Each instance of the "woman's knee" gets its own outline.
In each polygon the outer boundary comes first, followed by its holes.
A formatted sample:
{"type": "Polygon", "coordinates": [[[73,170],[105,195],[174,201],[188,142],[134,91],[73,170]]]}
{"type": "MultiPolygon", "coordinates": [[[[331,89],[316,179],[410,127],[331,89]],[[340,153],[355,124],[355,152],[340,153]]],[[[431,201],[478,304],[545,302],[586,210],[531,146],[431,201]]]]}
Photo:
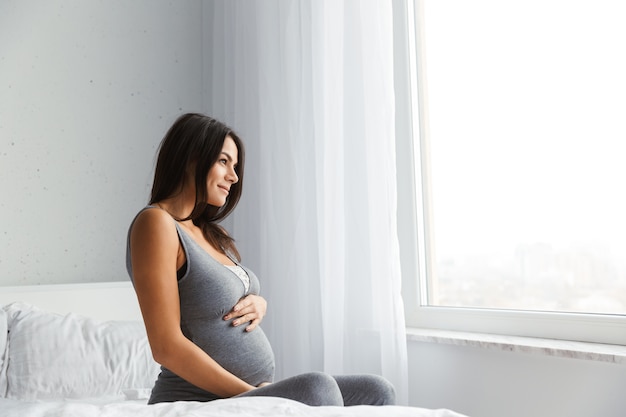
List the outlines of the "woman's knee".
{"type": "Polygon", "coordinates": [[[311,372],[292,377],[292,382],[298,387],[297,389],[303,396],[302,402],[315,406],[343,406],[343,400],[341,392],[335,379],[330,375],[320,372],[311,372]]]}
{"type": "Polygon", "coordinates": [[[290,377],[265,386],[239,395],[240,397],[259,396],[281,397],[301,402],[311,406],[340,406],[344,405],[341,391],[336,381],[332,376],[318,372],[311,372],[290,377]]]}
{"type": "Polygon", "coordinates": [[[371,374],[361,374],[357,375],[344,375],[335,377],[342,392],[345,405],[394,405],[396,402],[396,395],[394,386],[386,379],[380,376],[371,374]]]}
{"type": "Polygon", "coordinates": [[[377,401],[375,401],[375,405],[394,405],[396,402],[396,394],[394,386],[386,379],[380,376],[376,375],[368,375],[371,379],[370,384],[372,391],[378,397],[377,401]]]}

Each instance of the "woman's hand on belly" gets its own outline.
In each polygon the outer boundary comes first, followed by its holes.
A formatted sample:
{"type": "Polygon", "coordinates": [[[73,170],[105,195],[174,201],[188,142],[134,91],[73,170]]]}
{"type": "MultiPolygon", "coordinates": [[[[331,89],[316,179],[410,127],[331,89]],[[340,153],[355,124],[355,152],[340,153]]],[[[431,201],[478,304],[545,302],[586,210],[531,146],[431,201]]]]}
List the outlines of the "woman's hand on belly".
{"type": "Polygon", "coordinates": [[[245,330],[249,332],[255,329],[262,320],[266,313],[267,307],[267,302],[263,297],[252,294],[241,299],[224,318],[224,320],[232,320],[232,326],[236,327],[244,324],[249,323],[245,330]]]}

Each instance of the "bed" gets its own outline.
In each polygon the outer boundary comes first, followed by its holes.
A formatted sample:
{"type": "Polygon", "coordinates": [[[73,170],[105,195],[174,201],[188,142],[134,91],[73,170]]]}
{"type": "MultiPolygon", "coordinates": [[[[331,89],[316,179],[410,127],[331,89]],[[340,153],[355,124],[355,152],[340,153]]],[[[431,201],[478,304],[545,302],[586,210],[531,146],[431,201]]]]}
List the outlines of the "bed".
{"type": "Polygon", "coordinates": [[[50,285],[0,288],[0,416],[7,417],[112,417],[240,416],[391,417],[464,417],[448,409],[434,410],[404,406],[310,407],[294,401],[279,398],[257,397],[219,400],[206,403],[192,402],[181,402],[146,405],[146,400],[159,368],[151,357],[138,306],[130,282],[50,285]]]}

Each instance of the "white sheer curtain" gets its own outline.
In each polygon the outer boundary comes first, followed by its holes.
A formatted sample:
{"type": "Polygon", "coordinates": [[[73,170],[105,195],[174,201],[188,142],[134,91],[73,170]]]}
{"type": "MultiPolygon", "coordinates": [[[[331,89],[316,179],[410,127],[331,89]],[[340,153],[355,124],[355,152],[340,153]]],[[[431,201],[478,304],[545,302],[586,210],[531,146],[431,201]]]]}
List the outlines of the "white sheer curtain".
{"type": "Polygon", "coordinates": [[[392,16],[391,1],[279,0],[271,1],[210,1],[204,3],[205,111],[235,127],[246,143],[247,157],[244,196],[229,225],[246,263],[259,275],[270,308],[263,325],[276,351],[278,378],[318,369],[334,374],[371,372],[384,375],[395,384],[401,404],[407,402],[407,360],[404,316],[400,290],[399,250],[397,241],[392,16]]]}

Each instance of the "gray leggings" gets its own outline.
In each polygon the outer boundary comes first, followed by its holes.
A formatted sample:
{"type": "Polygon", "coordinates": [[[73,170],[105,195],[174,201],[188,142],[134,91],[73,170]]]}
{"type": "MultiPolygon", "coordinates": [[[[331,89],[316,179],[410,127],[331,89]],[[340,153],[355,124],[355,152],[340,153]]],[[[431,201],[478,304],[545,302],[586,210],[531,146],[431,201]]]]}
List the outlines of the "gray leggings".
{"type": "Polygon", "coordinates": [[[312,372],[291,377],[239,395],[236,397],[265,396],[287,398],[313,406],[338,406],[369,405],[395,405],[395,390],[391,383],[378,375],[358,375],[332,376],[319,372],[312,372]]]}

